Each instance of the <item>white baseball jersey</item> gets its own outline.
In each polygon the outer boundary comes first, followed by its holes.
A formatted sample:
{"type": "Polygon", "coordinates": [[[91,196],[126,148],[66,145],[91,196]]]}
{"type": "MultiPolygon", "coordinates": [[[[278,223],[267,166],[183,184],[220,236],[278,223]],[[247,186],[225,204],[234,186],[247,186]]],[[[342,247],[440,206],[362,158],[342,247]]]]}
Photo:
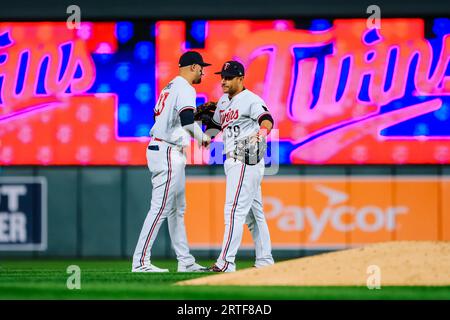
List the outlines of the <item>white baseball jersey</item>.
{"type": "Polygon", "coordinates": [[[217,124],[221,126],[223,132],[224,150],[225,153],[232,152],[235,147],[235,141],[237,141],[248,136],[255,134],[259,131],[260,126],[258,122],[261,116],[265,115],[270,113],[266,106],[265,102],[259,96],[247,89],[245,89],[230,100],[228,94],[224,94],[218,101],[216,110],[212,120],[217,124]]]}
{"type": "Polygon", "coordinates": [[[189,134],[182,128],[179,113],[184,110],[195,108],[196,91],[182,76],[177,76],[161,92],[154,110],[155,114],[155,123],[149,134],[164,141],[151,140],[147,149],[147,164],[152,176],[152,192],[151,205],[140,233],[133,257],[133,269],[151,266],[151,251],[162,223],[167,219],[170,236],[173,247],[176,253],[179,267],[188,266],[195,263],[195,259],[190,253],[187,240],[184,218],[185,208],[185,173],[186,155],[172,144],[181,146],[189,144],[189,134]]]}
{"type": "Polygon", "coordinates": [[[191,86],[187,80],[180,76],[176,76],[161,92],[159,98],[154,109],[155,119],[155,123],[150,132],[150,136],[158,138],[170,143],[180,146],[184,146],[189,145],[190,137],[188,133],[182,128],[179,113],[184,110],[191,109],[195,109],[196,103],[196,90],[191,86]]]}
{"type": "MultiPolygon", "coordinates": [[[[263,208],[261,185],[264,173],[264,160],[255,165],[247,165],[239,160],[227,158],[224,164],[226,179],[226,197],[224,209],[225,229],[221,252],[215,264],[221,271],[231,272],[236,270],[235,258],[242,239],[244,223],[248,226],[255,244],[256,257],[255,266],[260,268],[274,263],[271,251],[271,244],[269,231],[263,208]]],[[[221,125],[223,131],[224,153],[232,152],[235,147],[235,142],[258,132],[260,127],[258,120],[263,116],[270,113],[262,99],[251,91],[245,89],[230,100],[227,93],[219,99],[213,120],[217,125],[221,125]]]]}

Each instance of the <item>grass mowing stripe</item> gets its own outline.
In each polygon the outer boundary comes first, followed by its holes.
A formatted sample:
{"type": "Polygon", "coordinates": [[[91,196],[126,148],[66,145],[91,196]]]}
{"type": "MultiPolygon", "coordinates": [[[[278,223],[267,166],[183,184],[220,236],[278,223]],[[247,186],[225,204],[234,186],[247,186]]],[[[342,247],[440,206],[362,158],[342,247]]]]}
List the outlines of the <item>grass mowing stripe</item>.
{"type": "MultiPolygon", "coordinates": [[[[131,261],[117,260],[72,260],[13,260],[0,262],[0,299],[167,299],[182,300],[189,299],[224,300],[247,299],[266,300],[279,299],[283,300],[298,299],[446,299],[450,299],[450,287],[384,287],[380,290],[370,290],[365,287],[276,287],[202,286],[178,286],[172,285],[179,281],[205,276],[205,273],[130,273],[131,261]],[[81,270],[81,290],[69,290],[66,286],[66,282],[69,275],[65,271],[69,265],[78,265],[81,270]]],[[[176,271],[176,261],[159,261],[154,263],[161,267],[176,271]]],[[[241,261],[237,267],[241,269],[252,266],[253,261],[241,261]]],[[[204,265],[210,265],[212,260],[198,262],[204,265]]]]}

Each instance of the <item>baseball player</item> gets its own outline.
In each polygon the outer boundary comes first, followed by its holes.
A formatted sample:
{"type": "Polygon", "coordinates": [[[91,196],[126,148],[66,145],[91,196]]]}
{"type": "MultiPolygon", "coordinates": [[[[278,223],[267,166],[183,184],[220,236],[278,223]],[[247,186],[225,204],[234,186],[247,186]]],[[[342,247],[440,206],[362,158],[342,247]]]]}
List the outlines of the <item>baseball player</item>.
{"type": "Polygon", "coordinates": [[[189,144],[191,136],[206,148],[210,143],[210,137],[203,133],[200,127],[194,120],[194,111],[196,104],[196,92],[192,85],[200,83],[203,75],[203,67],[209,66],[198,52],[190,51],[183,54],[179,60],[179,75],[172,80],[161,92],[157,103],[154,109],[155,122],[150,132],[151,139],[147,149],[147,164],[152,176],[152,193],[151,206],[143,225],[133,257],[132,272],[168,272],[168,269],[162,269],[151,264],[151,250],[160,227],[163,222],[167,217],[170,236],[178,261],[178,272],[191,272],[206,271],[207,269],[196,263],[194,258],[190,253],[188,246],[184,220],[185,206],[185,172],[186,158],[182,148],[189,144]]]}
{"type": "Polygon", "coordinates": [[[264,215],[261,190],[261,184],[264,172],[264,156],[256,163],[246,163],[247,161],[237,157],[236,147],[238,142],[244,138],[251,137],[252,143],[259,142],[267,136],[273,126],[273,119],[263,100],[258,96],[244,87],[244,68],[242,64],[236,61],[228,61],[223,66],[221,71],[216,73],[221,75],[221,83],[224,94],[219,100],[211,122],[223,132],[224,148],[226,155],[224,166],[226,177],[226,201],[224,210],[225,218],[225,230],[221,253],[216,262],[209,270],[215,272],[230,272],[235,271],[235,257],[242,239],[244,223],[247,223],[255,243],[256,258],[255,267],[263,267],[274,263],[271,251],[271,244],[268,226],[264,215]]]}

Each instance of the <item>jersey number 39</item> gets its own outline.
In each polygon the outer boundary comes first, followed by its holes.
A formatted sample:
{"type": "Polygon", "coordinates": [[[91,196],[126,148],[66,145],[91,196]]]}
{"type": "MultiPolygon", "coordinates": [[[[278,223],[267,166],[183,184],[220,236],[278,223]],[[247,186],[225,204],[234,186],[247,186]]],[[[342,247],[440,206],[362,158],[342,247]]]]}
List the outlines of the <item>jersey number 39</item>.
{"type": "Polygon", "coordinates": [[[226,128],[227,130],[226,134],[228,138],[230,138],[234,136],[234,138],[236,138],[238,137],[240,133],[240,129],[239,125],[234,125],[236,126],[229,126],[226,128]]]}

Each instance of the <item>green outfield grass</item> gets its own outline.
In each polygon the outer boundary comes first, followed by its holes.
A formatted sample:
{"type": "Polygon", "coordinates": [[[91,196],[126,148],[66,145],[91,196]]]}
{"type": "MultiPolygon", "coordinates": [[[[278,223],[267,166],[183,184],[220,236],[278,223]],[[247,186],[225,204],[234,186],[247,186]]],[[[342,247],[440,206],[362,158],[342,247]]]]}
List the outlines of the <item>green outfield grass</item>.
{"type": "MultiPolygon", "coordinates": [[[[109,260],[4,260],[0,262],[0,299],[176,299],[254,299],[258,300],[275,299],[289,300],[294,299],[450,299],[450,287],[384,287],[380,290],[370,290],[365,287],[240,287],[236,286],[220,287],[197,286],[193,287],[182,287],[172,285],[178,281],[209,275],[209,274],[190,273],[140,274],[130,272],[130,262],[122,260],[113,261],[109,260]],[[81,270],[81,290],[69,290],[65,284],[69,276],[66,272],[69,265],[78,265],[81,270]]],[[[175,271],[177,266],[175,261],[153,261],[156,265],[175,271]]],[[[252,266],[252,261],[243,261],[237,265],[241,269],[252,266]]],[[[199,261],[205,265],[210,265],[213,261],[199,261]]]]}

